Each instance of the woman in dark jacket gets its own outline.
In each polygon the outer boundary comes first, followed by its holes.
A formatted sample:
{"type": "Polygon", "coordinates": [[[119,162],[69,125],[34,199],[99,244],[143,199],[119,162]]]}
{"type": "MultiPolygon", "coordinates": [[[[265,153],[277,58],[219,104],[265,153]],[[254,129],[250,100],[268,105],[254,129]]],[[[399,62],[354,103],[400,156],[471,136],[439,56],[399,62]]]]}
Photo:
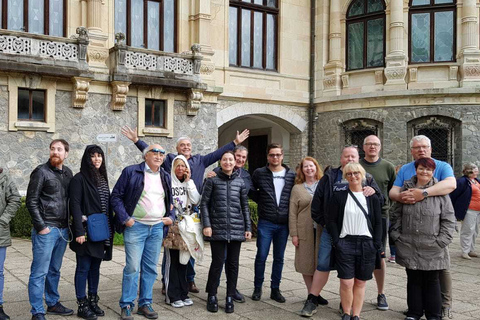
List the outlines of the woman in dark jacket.
{"type": "Polygon", "coordinates": [[[104,311],[99,308],[98,303],[99,298],[97,294],[98,290],[100,264],[102,260],[111,260],[112,256],[113,232],[113,216],[109,201],[110,194],[103,150],[98,145],[88,145],[82,158],[80,172],[74,176],[69,187],[69,202],[70,212],[73,218],[72,225],[73,239],[70,243],[70,247],[76,254],[75,288],[78,306],[78,316],[85,319],[93,320],[104,315],[104,311]],[[86,231],[86,223],[88,216],[95,213],[102,213],[108,216],[110,236],[106,241],[94,242],[88,239],[88,235],[86,231]],[[88,301],[86,295],[86,285],[88,279],[88,301]]]}
{"type": "Polygon", "coordinates": [[[348,190],[334,192],[330,213],[327,218],[327,230],[331,234],[335,252],[335,260],[340,281],[340,294],[342,307],[345,312],[342,316],[342,320],[359,320],[364,300],[366,281],[371,279],[381,247],[382,222],[380,201],[376,195],[365,197],[363,193],[363,182],[367,173],[359,163],[348,163],[343,169],[343,178],[348,181],[348,190]]]}
{"type": "Polygon", "coordinates": [[[238,177],[238,171],[234,171],[235,160],[233,151],[226,151],[220,161],[222,170],[215,177],[207,179],[202,195],[201,210],[204,237],[210,242],[212,257],[206,289],[208,294],[207,311],[218,312],[217,290],[224,262],[228,264],[227,273],[227,294],[225,312],[232,313],[234,309],[232,296],[235,294],[238,275],[239,261],[241,242],[251,238],[251,226],[247,195],[247,191],[243,179],[238,177]]]}
{"type": "Polygon", "coordinates": [[[480,217],[480,180],[477,178],[479,171],[478,167],[472,163],[466,163],[463,168],[463,176],[457,179],[457,187],[450,195],[457,220],[462,221],[460,236],[460,243],[462,251],[462,258],[470,260],[473,257],[478,257],[478,255],[475,251],[475,243],[478,232],[478,225],[480,217]]]}

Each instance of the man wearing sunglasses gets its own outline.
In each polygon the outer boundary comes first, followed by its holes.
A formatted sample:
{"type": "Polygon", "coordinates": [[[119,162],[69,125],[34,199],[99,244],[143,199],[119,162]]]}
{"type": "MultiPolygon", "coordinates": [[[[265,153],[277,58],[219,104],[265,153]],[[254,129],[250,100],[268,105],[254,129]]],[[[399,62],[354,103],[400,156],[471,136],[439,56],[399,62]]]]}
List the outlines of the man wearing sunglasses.
{"type": "Polygon", "coordinates": [[[161,166],[165,157],[165,150],[157,143],[144,149],[143,156],[145,161],[139,164],[129,166],[124,169],[112,192],[111,199],[111,204],[116,214],[115,219],[116,228],[118,232],[123,232],[125,245],[126,263],[123,273],[122,286],[122,295],[120,300],[121,314],[121,320],[133,320],[132,312],[137,294],[139,275],[140,274],[140,288],[137,313],[151,319],[156,319],[159,315],[152,309],[152,289],[157,276],[157,265],[163,238],[167,234],[168,226],[172,224],[174,220],[173,200],[171,190],[171,177],[161,166]]]}

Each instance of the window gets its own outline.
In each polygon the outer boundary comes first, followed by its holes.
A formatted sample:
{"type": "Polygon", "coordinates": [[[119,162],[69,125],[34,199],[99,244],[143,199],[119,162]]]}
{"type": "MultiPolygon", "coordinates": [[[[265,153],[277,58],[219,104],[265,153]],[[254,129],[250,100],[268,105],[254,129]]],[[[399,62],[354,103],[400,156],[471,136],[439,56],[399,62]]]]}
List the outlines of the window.
{"type": "Polygon", "coordinates": [[[66,0],[37,0],[33,1],[25,0],[0,0],[1,4],[1,11],[0,18],[2,28],[11,30],[62,37],[66,37],[66,0]]]}
{"type": "Polygon", "coordinates": [[[45,121],[45,90],[32,90],[20,88],[18,90],[18,120],[39,121],[45,121]]]}
{"type": "Polygon", "coordinates": [[[244,67],[268,70],[277,70],[277,51],[278,15],[279,11],[278,6],[278,0],[230,0],[229,15],[229,62],[231,66],[244,67]]]}
{"type": "Polygon", "coordinates": [[[383,0],[353,0],[347,11],[347,34],[346,41],[347,71],[367,68],[384,67],[385,45],[385,5],[383,0]]]}
{"type": "Polygon", "coordinates": [[[355,145],[359,147],[358,148],[360,159],[364,158],[365,154],[363,150],[363,143],[365,138],[370,135],[374,135],[378,136],[379,130],[379,124],[373,120],[365,119],[356,119],[344,122],[342,126],[345,140],[345,146],[355,145]]]}
{"type": "Polygon", "coordinates": [[[455,61],[456,10],[455,0],[411,0],[409,16],[409,26],[410,46],[409,50],[411,63],[422,63],[445,62],[455,61]]]}
{"type": "Polygon", "coordinates": [[[157,100],[145,99],[145,127],[154,127],[165,128],[165,101],[161,100],[157,100]]]}
{"type": "Polygon", "coordinates": [[[177,0],[115,0],[114,20],[115,22],[115,33],[121,32],[126,35],[127,45],[134,47],[139,47],[170,52],[176,52],[176,40],[177,25],[176,12],[177,0]]]}

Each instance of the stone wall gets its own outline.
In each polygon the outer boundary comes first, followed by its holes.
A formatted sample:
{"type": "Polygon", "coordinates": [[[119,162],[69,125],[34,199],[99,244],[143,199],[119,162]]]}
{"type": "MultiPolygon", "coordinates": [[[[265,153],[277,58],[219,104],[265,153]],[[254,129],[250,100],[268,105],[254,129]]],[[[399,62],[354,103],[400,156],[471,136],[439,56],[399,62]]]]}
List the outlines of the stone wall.
{"type": "Polygon", "coordinates": [[[460,174],[461,166],[466,162],[479,162],[480,138],[479,111],[480,105],[449,105],[447,106],[428,106],[377,108],[327,112],[320,113],[316,123],[315,137],[316,135],[314,154],[322,165],[339,165],[340,153],[345,143],[341,124],[346,121],[356,119],[368,119],[378,121],[381,125],[379,134],[382,139],[382,157],[390,161],[395,165],[400,165],[412,161],[408,142],[412,135],[408,128],[408,123],[412,120],[427,116],[438,116],[447,117],[459,121],[460,125],[454,138],[455,146],[455,164],[454,168],[456,175],[460,174]]]}
{"type": "MultiPolygon", "coordinates": [[[[124,111],[111,111],[110,106],[111,95],[97,94],[90,93],[88,101],[84,109],[75,109],[71,107],[71,92],[57,91],[56,98],[56,130],[54,134],[35,131],[23,131],[11,132],[7,131],[8,125],[8,109],[7,105],[8,93],[6,87],[0,87],[0,114],[6,115],[0,125],[2,143],[0,147],[0,167],[7,167],[21,191],[27,190],[30,172],[37,166],[47,161],[49,154],[49,144],[52,139],[62,138],[68,141],[70,145],[70,152],[65,164],[71,168],[75,173],[79,171],[81,157],[86,145],[96,143],[96,136],[101,133],[117,133],[117,142],[109,143],[107,151],[105,143],[100,144],[106,153],[110,185],[112,189],[124,166],[142,162],[141,154],[134,144],[120,134],[120,128],[125,125],[135,128],[137,121],[137,97],[128,97],[124,111]]],[[[189,135],[194,141],[193,152],[205,154],[216,149],[217,143],[216,110],[215,105],[209,104],[203,104],[196,117],[186,116],[186,102],[176,101],[174,107],[174,138],[156,137],[142,137],[148,143],[159,143],[169,152],[175,152],[176,137],[189,135]]]]}

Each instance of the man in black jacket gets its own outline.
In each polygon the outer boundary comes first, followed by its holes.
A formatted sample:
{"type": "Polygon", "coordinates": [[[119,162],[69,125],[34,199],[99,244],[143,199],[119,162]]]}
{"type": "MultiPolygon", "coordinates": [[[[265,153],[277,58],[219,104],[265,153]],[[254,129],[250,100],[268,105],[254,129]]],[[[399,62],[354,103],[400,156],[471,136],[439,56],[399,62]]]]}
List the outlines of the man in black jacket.
{"type": "Polygon", "coordinates": [[[31,174],[27,192],[26,205],[33,221],[32,240],[33,257],[28,287],[29,298],[33,320],[45,320],[45,310],[43,304],[43,294],[47,305],[47,313],[66,316],[73,314],[73,310],[64,307],[59,301],[58,285],[60,278],[60,270],[68,239],[67,210],[68,187],[73,175],[71,170],[62,164],[69,154],[69,143],[62,139],[55,139],[50,144],[50,159],[44,164],[38,166],[31,174]]]}
{"type": "MultiPolygon", "coordinates": [[[[316,313],[316,308],[318,304],[324,305],[329,304],[327,300],[319,295],[328,280],[331,267],[330,259],[330,255],[332,248],[332,238],[325,227],[332,197],[334,192],[348,190],[348,182],[342,178],[342,171],[344,166],[351,162],[359,163],[359,155],[357,146],[348,146],[343,149],[340,159],[341,166],[337,168],[328,167],[318,185],[312,200],[311,212],[312,218],[319,226],[323,227],[317,261],[317,268],[315,271],[311,289],[301,312],[302,316],[309,317],[316,313]]],[[[380,199],[383,199],[380,189],[371,175],[367,173],[366,178],[366,184],[363,189],[363,193],[367,197],[372,195],[378,193],[380,199]]]]}
{"type": "Polygon", "coordinates": [[[282,303],[286,301],[279,289],[284,261],[284,254],[287,242],[289,232],[288,227],[289,203],[291,190],[294,184],[295,175],[294,171],[282,164],[283,158],[283,149],[280,144],[274,143],[267,146],[267,166],[255,170],[253,174],[252,181],[253,187],[250,191],[250,196],[258,205],[257,246],[257,252],[255,260],[255,268],[254,291],[251,299],[257,301],[261,299],[266,259],[267,259],[271,243],[273,242],[273,260],[271,280],[271,299],[282,303]]]}

